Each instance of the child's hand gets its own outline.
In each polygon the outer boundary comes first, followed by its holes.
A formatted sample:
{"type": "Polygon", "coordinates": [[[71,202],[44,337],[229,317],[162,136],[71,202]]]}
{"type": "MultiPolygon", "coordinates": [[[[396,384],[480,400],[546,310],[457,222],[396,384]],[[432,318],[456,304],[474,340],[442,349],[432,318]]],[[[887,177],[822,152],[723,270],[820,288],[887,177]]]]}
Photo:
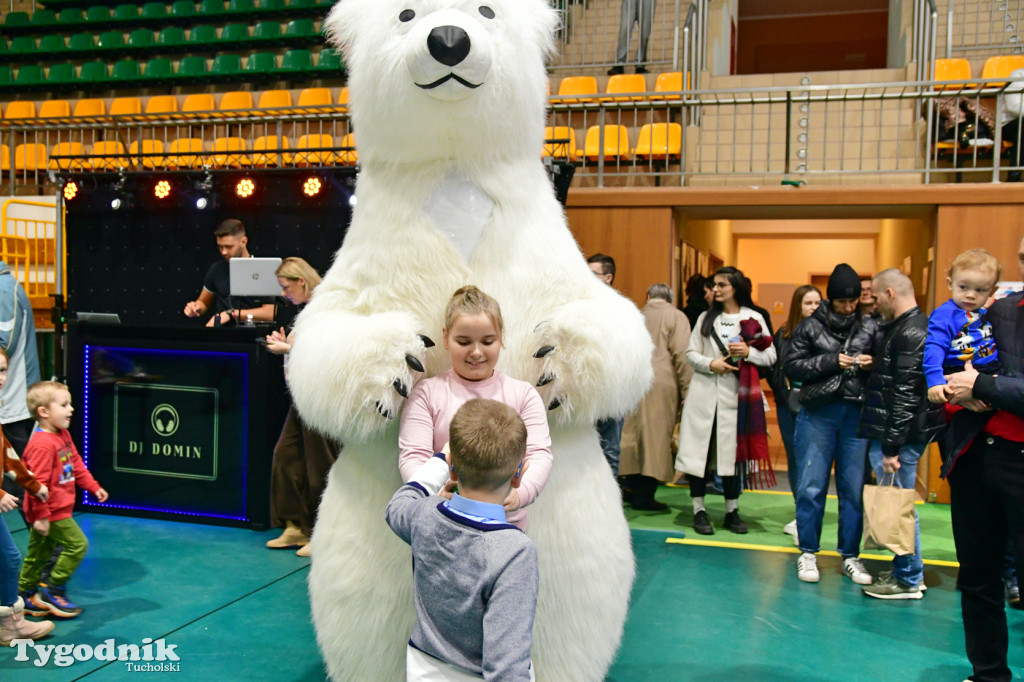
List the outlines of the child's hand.
{"type": "Polygon", "coordinates": [[[1,490],[0,491],[0,513],[10,511],[18,507],[18,498],[1,490]]]}
{"type": "Polygon", "coordinates": [[[930,402],[938,404],[944,404],[948,402],[947,391],[948,387],[945,385],[938,385],[928,388],[927,397],[930,402]]]}
{"type": "Polygon", "coordinates": [[[449,479],[441,489],[438,493],[438,496],[448,500],[452,499],[454,492],[457,486],[457,482],[451,479],[449,479]]]}
{"type": "Polygon", "coordinates": [[[520,498],[517,489],[512,489],[504,502],[504,508],[506,512],[513,512],[519,509],[521,505],[520,498]]]}
{"type": "Polygon", "coordinates": [[[33,529],[37,531],[41,536],[47,536],[49,532],[50,528],[50,524],[49,519],[39,519],[41,520],[34,521],[32,525],[33,529]]]}
{"type": "Polygon", "coordinates": [[[46,502],[49,496],[49,492],[48,488],[45,484],[41,484],[39,490],[36,494],[36,496],[40,501],[46,502]]]}
{"type": "Polygon", "coordinates": [[[106,502],[109,497],[108,493],[102,487],[95,493],[97,500],[101,503],[106,502]]]}

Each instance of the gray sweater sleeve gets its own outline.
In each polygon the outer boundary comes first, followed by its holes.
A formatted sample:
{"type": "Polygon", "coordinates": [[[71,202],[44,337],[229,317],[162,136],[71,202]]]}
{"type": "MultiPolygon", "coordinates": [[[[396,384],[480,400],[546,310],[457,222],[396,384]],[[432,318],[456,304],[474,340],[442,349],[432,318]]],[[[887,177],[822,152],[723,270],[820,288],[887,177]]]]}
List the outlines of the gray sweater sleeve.
{"type": "Polygon", "coordinates": [[[434,456],[424,463],[414,477],[394,494],[387,507],[385,517],[388,524],[396,535],[408,544],[411,544],[411,531],[417,507],[416,502],[432,495],[436,495],[448,479],[448,466],[442,457],[434,456]]]}
{"type": "Polygon", "coordinates": [[[504,568],[493,581],[491,593],[487,596],[483,624],[483,674],[485,680],[518,681],[528,682],[530,678],[530,654],[533,625],[539,581],[536,550],[533,544],[525,534],[512,535],[518,542],[508,543],[509,533],[500,533],[495,535],[504,535],[510,554],[504,568]]]}

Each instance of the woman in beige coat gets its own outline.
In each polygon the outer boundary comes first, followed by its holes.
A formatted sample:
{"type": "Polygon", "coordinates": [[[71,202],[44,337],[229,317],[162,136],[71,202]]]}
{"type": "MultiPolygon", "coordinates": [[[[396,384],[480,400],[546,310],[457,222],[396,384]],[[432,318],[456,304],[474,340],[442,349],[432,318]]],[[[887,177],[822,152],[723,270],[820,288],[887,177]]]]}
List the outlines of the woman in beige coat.
{"type": "Polygon", "coordinates": [[[659,481],[674,480],[672,433],[677,422],[680,406],[686,395],[693,370],[684,358],[691,333],[690,325],[685,315],[672,305],[672,292],[667,284],[659,283],[651,286],[648,291],[646,304],[642,311],[648,331],[655,345],[652,360],[654,375],[653,385],[634,414],[628,416],[623,427],[619,471],[623,478],[624,500],[632,505],[634,509],[664,511],[668,506],[653,499],[659,481]]]}

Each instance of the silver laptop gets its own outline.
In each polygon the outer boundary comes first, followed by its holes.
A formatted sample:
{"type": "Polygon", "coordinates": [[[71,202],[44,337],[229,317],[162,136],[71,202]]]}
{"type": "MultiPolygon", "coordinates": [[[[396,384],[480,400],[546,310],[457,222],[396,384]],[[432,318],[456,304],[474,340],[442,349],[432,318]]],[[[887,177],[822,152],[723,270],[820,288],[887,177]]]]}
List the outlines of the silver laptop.
{"type": "Polygon", "coordinates": [[[280,295],[281,291],[275,272],[282,262],[282,258],[233,258],[229,260],[229,281],[230,297],[272,297],[280,295]]]}
{"type": "Polygon", "coordinates": [[[80,322],[84,322],[94,324],[103,324],[120,325],[120,320],[119,315],[114,313],[92,312],[86,312],[80,311],[76,313],[76,319],[80,322]]]}

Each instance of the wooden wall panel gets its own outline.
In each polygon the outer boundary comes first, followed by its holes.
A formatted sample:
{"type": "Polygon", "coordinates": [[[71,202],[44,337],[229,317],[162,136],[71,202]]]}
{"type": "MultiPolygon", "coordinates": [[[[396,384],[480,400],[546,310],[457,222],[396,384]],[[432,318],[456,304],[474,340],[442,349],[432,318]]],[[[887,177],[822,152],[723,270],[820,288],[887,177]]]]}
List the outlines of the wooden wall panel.
{"type": "Polygon", "coordinates": [[[939,206],[937,222],[936,271],[936,303],[944,302],[949,293],[945,283],[946,273],[954,257],[961,252],[973,248],[984,248],[993,253],[1003,267],[1003,279],[1016,280],[1019,276],[1016,266],[1018,249],[1021,239],[1024,235],[1024,205],[960,205],[956,206],[939,206]]]}
{"type": "Polygon", "coordinates": [[[661,281],[675,287],[673,265],[674,260],[672,212],[670,208],[654,207],[623,208],[568,208],[566,214],[570,228],[586,258],[598,252],[611,256],[616,262],[615,288],[641,308],[645,303],[647,287],[661,281]]]}

